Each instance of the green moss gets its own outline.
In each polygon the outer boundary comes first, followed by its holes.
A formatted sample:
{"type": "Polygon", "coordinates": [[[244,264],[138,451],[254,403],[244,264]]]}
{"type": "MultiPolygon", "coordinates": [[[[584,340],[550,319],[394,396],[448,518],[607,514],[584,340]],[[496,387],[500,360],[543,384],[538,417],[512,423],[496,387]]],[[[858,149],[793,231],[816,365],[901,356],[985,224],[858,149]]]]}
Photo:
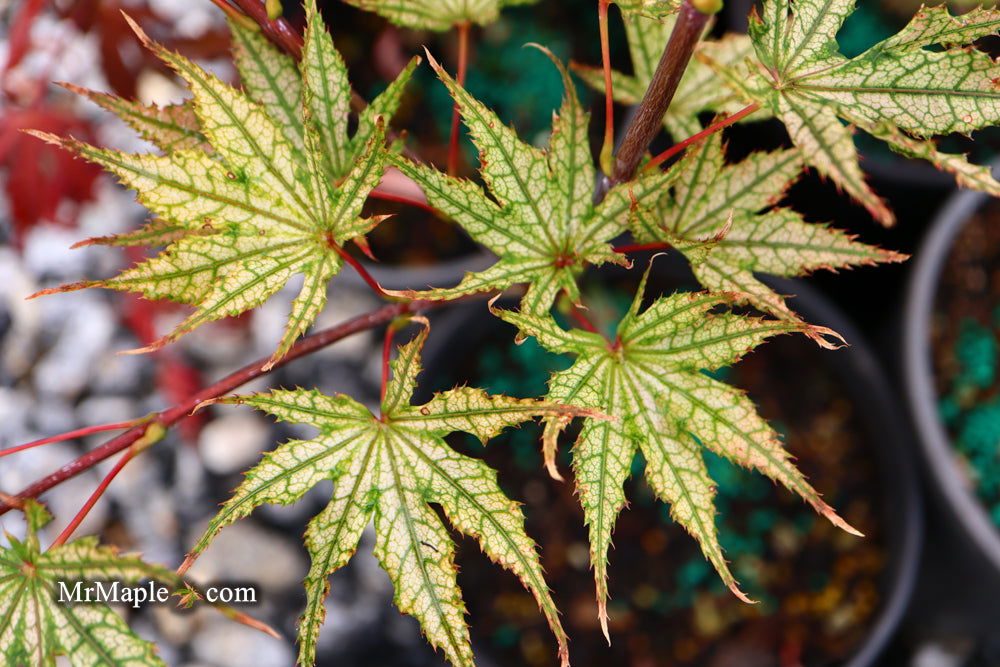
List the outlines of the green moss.
{"type": "Polygon", "coordinates": [[[990,328],[982,325],[972,318],[965,318],[961,323],[955,351],[956,358],[961,368],[959,383],[972,385],[979,388],[989,388],[996,382],[997,349],[997,343],[995,334],[990,328]]]}

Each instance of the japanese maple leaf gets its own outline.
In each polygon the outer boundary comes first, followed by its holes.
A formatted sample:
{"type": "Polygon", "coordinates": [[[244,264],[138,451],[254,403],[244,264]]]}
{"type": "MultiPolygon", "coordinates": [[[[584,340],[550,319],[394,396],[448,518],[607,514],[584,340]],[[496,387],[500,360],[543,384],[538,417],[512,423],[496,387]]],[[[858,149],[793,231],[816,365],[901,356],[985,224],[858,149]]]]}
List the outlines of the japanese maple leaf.
{"type": "MultiPolygon", "coordinates": [[[[573,471],[590,538],[591,563],[595,574],[600,623],[607,637],[607,553],[615,520],[625,501],[623,487],[637,450],[646,460],[645,477],[659,499],[671,505],[671,516],[698,540],[704,553],[731,591],[746,601],[726,563],[715,528],[714,486],[700,452],[703,446],[737,464],[756,469],[795,492],[836,525],[857,535],[820,497],[794,465],[779,438],[742,391],[710,377],[707,373],[727,366],[771,336],[815,327],[714,311],[730,302],[725,295],[706,293],[679,293],[655,300],[643,313],[639,313],[646,276],[613,339],[577,329],[565,331],[550,317],[509,311],[494,312],[552,352],[573,354],[578,358],[570,368],[552,375],[546,400],[596,407],[614,419],[610,421],[586,419],[573,448],[573,471]]],[[[561,417],[547,417],[545,461],[555,478],[555,435],[563,426],[561,417]]]]}
{"type": "Polygon", "coordinates": [[[455,545],[429,502],[440,506],[456,530],[475,538],[489,558],[516,574],[537,600],[557,638],[562,664],[568,664],[566,638],[542,573],[534,542],[524,532],[522,511],[499,489],[495,472],[480,461],[457,453],[444,442],[444,436],[457,430],[472,433],[484,443],[505,428],[538,416],[597,415],[592,411],[533,400],[486,394],[482,389],[462,387],[439,393],[424,405],[412,406],[409,402],[420,367],[419,354],[428,333],[424,328],[412,342],[400,347],[378,416],[346,395],[326,396],[314,390],[277,390],[269,393],[225,398],[220,402],[248,404],[283,421],[311,425],[320,431],[314,439],[289,441],[263,457],[225,504],[191,552],[182,573],[223,527],[245,516],[262,503],[292,504],[321,480],[332,480],[335,488],[329,505],[310,522],[305,539],[313,563],[305,581],[307,604],[299,623],[300,664],[312,664],[329,585],[326,578],[350,559],[366,525],[373,521],[376,535],[375,554],[393,582],[397,607],[418,619],[427,638],[453,665],[473,665],[464,605],[456,580],[455,545]]]}
{"type": "Polygon", "coordinates": [[[549,147],[545,152],[520,141],[515,132],[459,85],[429,56],[431,63],[452,94],[480,152],[480,171],[490,192],[489,196],[477,185],[397,156],[390,161],[422,187],[429,203],[464,228],[467,233],[498,256],[498,261],[485,271],[467,274],[457,286],[400,294],[425,299],[449,299],[471,293],[504,289],[518,283],[530,283],[520,309],[533,314],[547,313],[557,295],[564,290],[575,302],[580,298],[576,278],[586,264],[627,263],[608,243],[626,228],[629,211],[656,193],[668,177],[658,173],[638,184],[621,184],[611,189],[602,203],[594,207],[592,200],[596,173],[590,152],[587,128],[589,116],[582,109],[567,71],[553,58],[562,74],[566,91],[562,106],[554,118],[549,147]]]}
{"type": "Polygon", "coordinates": [[[145,104],[108,94],[90,90],[65,82],[60,82],[63,87],[84,97],[118,116],[143,138],[153,144],[165,154],[180,150],[200,150],[210,154],[214,152],[211,145],[200,129],[200,125],[193,100],[162,106],[154,104],[145,104]]]}
{"type": "Polygon", "coordinates": [[[954,173],[960,185],[1000,195],[1000,184],[991,177],[989,168],[970,164],[963,156],[938,152],[931,136],[957,132],[964,133],[1000,122],[1000,69],[986,53],[962,45],[1000,30],[1000,11],[979,9],[953,18],[945,7],[922,8],[900,32],[850,60],[840,54],[835,35],[853,10],[854,0],[765,0],[762,17],[753,16],[749,27],[757,59],[739,68],[716,65],[731,86],[748,100],[768,109],[784,122],[792,139],[812,165],[865,206],[882,224],[892,224],[894,216],[864,181],[849,124],[887,142],[896,152],[929,160],[939,168],[954,173]]]}
{"type": "MultiPolygon", "coordinates": [[[[737,164],[726,166],[721,136],[717,133],[691,147],[681,162],[672,168],[673,188],[664,188],[655,206],[641,207],[633,218],[633,231],[639,242],[668,242],[686,255],[699,282],[707,289],[735,294],[739,300],[775,317],[800,323],[800,317],[787,306],[785,299],[755,277],[754,272],[790,277],[803,275],[819,269],[833,270],[881,262],[901,262],[908,256],[857,242],[853,237],[825,224],[806,222],[801,214],[789,208],[774,206],[802,172],[805,163],[799,149],[754,153],[737,164]]],[[[819,335],[819,330],[808,329],[804,332],[826,348],[837,346],[819,335]]]]}
{"type": "MultiPolygon", "coordinates": [[[[698,133],[702,128],[697,115],[706,112],[718,111],[732,113],[745,106],[734,92],[725,86],[716,72],[706,63],[692,58],[682,77],[670,106],[664,115],[663,124],[676,142],[698,133]]],[[[649,86],[675,23],[675,16],[660,20],[639,15],[627,15],[623,16],[631,58],[633,73],[629,75],[616,71],[612,72],[612,86],[615,102],[629,106],[639,104],[649,86]]],[[[712,60],[725,66],[731,66],[745,59],[753,50],[748,36],[729,34],[719,40],[703,40],[696,48],[696,54],[704,53],[712,60]]],[[[591,88],[604,93],[604,76],[601,68],[573,64],[573,69],[591,88]]],[[[757,113],[750,120],[760,120],[761,114],[757,113]]]]}
{"type": "MultiPolygon", "coordinates": [[[[195,306],[195,311],[172,332],[139,351],[155,350],[204,323],[251,310],[279,291],[293,275],[301,273],[306,278],[292,308],[286,330],[270,362],[276,362],[306,330],[326,303],[326,283],[341,269],[345,242],[363,236],[385,217],[360,217],[365,198],[382,177],[384,158],[384,122],[378,110],[394,111],[399,91],[412,68],[361,118],[354,138],[347,138],[349,90],[343,64],[311,1],[306,3],[307,27],[298,87],[291,83],[295,65],[262,42],[237,31],[238,53],[250,96],[231,87],[182,56],[152,42],[133,24],[141,40],[190,84],[199,133],[210,144],[212,155],[196,147],[175,148],[165,155],[131,155],[41,133],[36,134],[108,169],[138,193],[139,200],[159,217],[152,225],[140,231],[93,241],[123,245],[166,245],[164,252],[110,279],[81,282],[39,292],[43,294],[92,287],[138,292],[151,299],[167,299],[195,306]]],[[[157,143],[165,143],[177,132],[173,126],[157,143]]]]}
{"type": "Polygon", "coordinates": [[[86,537],[42,551],[36,532],[52,518],[40,504],[30,500],[24,505],[28,526],[28,537],[22,542],[8,534],[10,548],[0,548],[0,657],[5,665],[55,665],[57,656],[62,656],[75,666],[119,665],[140,667],[165,664],[157,655],[154,644],[136,637],[121,617],[107,605],[99,602],[79,603],[60,601],[60,582],[71,590],[76,582],[119,582],[123,585],[133,585],[144,579],[151,579],[174,585],[180,580],[172,571],[145,563],[137,556],[119,554],[111,547],[99,546],[96,537],[86,537]]]}
{"type": "Polygon", "coordinates": [[[363,10],[375,12],[397,25],[408,28],[441,31],[447,30],[458,24],[470,22],[482,25],[487,25],[494,22],[503,8],[509,6],[533,4],[539,0],[348,0],[344,1],[363,10]]]}

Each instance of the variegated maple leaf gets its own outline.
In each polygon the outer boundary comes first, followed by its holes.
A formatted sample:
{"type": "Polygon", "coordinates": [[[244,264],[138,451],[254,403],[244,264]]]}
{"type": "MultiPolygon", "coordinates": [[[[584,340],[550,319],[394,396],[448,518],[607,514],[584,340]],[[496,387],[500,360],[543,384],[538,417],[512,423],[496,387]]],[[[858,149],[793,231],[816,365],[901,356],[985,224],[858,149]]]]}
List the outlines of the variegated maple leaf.
{"type": "MultiPolygon", "coordinates": [[[[698,44],[695,54],[684,73],[673,99],[663,118],[663,124],[676,142],[698,133],[702,128],[697,115],[706,112],[736,112],[745,105],[733,91],[725,86],[719,75],[707,64],[698,59],[702,53],[713,61],[726,66],[733,66],[752,53],[752,44],[746,35],[729,34],[719,40],[704,40],[698,44]]],[[[639,104],[648,88],[676,20],[673,16],[660,20],[640,15],[624,15],[624,22],[632,64],[633,72],[630,76],[617,71],[612,71],[612,86],[615,101],[628,106],[639,104]]],[[[593,89],[604,93],[604,79],[602,68],[574,65],[573,69],[593,89]]],[[[762,113],[751,115],[750,120],[760,120],[762,113]]]]}
{"type": "Polygon", "coordinates": [[[904,29],[851,60],[840,54],[835,35],[854,8],[854,0],[765,0],[762,17],[754,16],[749,27],[757,59],[738,68],[715,64],[730,85],[747,100],[769,110],[784,122],[792,139],[812,165],[865,206],[877,220],[890,225],[895,217],[864,181],[849,124],[883,140],[899,153],[928,160],[940,169],[954,173],[960,185],[1000,195],[1000,184],[992,178],[988,168],[967,163],[964,156],[939,152],[930,137],[955,132],[964,133],[1000,122],[1000,68],[987,54],[964,45],[1000,30],[1000,11],[979,9],[953,18],[945,6],[921,9],[904,29]]]}
{"type": "Polygon", "coordinates": [[[596,173],[589,147],[587,128],[589,115],[582,110],[567,70],[553,57],[563,76],[566,94],[559,112],[555,116],[548,150],[543,151],[520,141],[515,132],[453,80],[430,56],[430,62],[450,91],[480,153],[480,170],[492,197],[475,184],[394,155],[390,161],[422,187],[430,204],[463,227],[474,239],[498,255],[498,261],[485,271],[467,274],[458,286],[400,293],[415,298],[442,300],[477,292],[503,289],[525,281],[530,285],[521,302],[521,309],[532,314],[546,314],[559,293],[565,291],[575,302],[580,298],[576,278],[586,264],[627,263],[608,243],[626,228],[629,210],[657,192],[668,177],[658,173],[638,185],[624,183],[611,189],[602,203],[594,207],[592,200],[596,173]]]}
{"type": "MultiPolygon", "coordinates": [[[[643,313],[639,313],[646,280],[645,275],[630,308],[619,324],[614,339],[577,329],[565,331],[551,318],[505,310],[494,312],[552,352],[573,354],[578,358],[570,368],[552,375],[546,400],[596,407],[614,419],[610,421],[586,419],[573,448],[573,471],[590,536],[591,561],[595,575],[600,622],[607,637],[607,554],[616,517],[625,502],[623,487],[637,450],[646,460],[645,476],[658,498],[671,504],[671,516],[698,540],[703,552],[729,588],[742,600],[749,601],[738,587],[720,548],[715,524],[714,487],[700,452],[703,446],[739,465],[752,467],[795,492],[836,525],[852,533],[858,534],[827,505],[794,465],[778,437],[743,392],[710,377],[707,372],[729,365],[773,335],[816,328],[809,325],[714,312],[729,301],[728,296],[708,293],[679,293],[655,300],[643,313]]],[[[546,419],[544,458],[551,474],[556,478],[554,437],[563,425],[558,416],[546,419]]]]}
{"type": "MultiPolygon", "coordinates": [[[[717,133],[691,147],[681,161],[671,169],[673,188],[664,188],[654,206],[640,207],[633,218],[633,232],[640,243],[668,242],[687,256],[696,277],[705,289],[735,294],[739,300],[778,318],[800,323],[800,317],[789,308],[784,298],[754,276],[757,272],[788,277],[803,275],[819,269],[835,269],[875,263],[904,261],[906,255],[860,243],[851,236],[824,224],[806,222],[801,214],[789,208],[774,206],[802,172],[805,163],[799,149],[754,153],[737,164],[726,166],[721,136],[717,133]]],[[[813,328],[804,331],[823,347],[836,347],[813,328]]]]}
{"type": "Polygon", "coordinates": [[[500,11],[508,6],[533,4],[539,0],[344,0],[349,4],[368,11],[376,12],[397,25],[408,28],[444,31],[463,23],[476,23],[480,25],[487,25],[497,20],[500,11]]]}
{"type": "Polygon", "coordinates": [[[199,149],[205,152],[212,152],[211,146],[201,131],[193,100],[168,105],[163,107],[153,104],[149,105],[108,94],[90,90],[68,83],[59,84],[71,91],[87,98],[120,118],[142,137],[166,153],[178,150],[199,149]]]}
{"type": "Polygon", "coordinates": [[[7,534],[10,548],[0,548],[0,657],[5,665],[55,665],[59,656],[76,667],[114,665],[141,667],[165,664],[156,654],[155,646],[135,635],[120,616],[107,605],[99,602],[79,603],[60,601],[62,595],[61,582],[72,593],[76,582],[118,582],[122,585],[134,585],[144,579],[158,580],[172,586],[180,580],[172,571],[145,563],[138,556],[120,555],[111,547],[99,546],[96,537],[86,537],[42,551],[36,532],[52,518],[40,504],[29,499],[24,508],[28,524],[28,536],[23,542],[7,534]]]}
{"type": "Polygon", "coordinates": [[[384,161],[384,117],[394,112],[402,89],[417,60],[361,115],[355,136],[348,137],[349,87],[345,67],[316,11],[314,0],[306,2],[307,28],[300,69],[259,34],[233,23],[236,58],[248,93],[236,90],[182,56],[154,43],[133,23],[140,39],[190,85],[194,102],[166,109],[150,108],[93,93],[88,96],[119,114],[168,153],[131,155],[45,134],[37,134],[107,168],[138,194],[138,199],[159,217],[141,231],[90,241],[118,245],[166,245],[166,250],[111,279],[85,281],[39,292],[43,294],[95,287],[138,292],[151,299],[168,299],[194,306],[196,310],[173,331],[141,351],[156,349],[207,322],[242,313],[263,303],[297,273],[306,276],[301,291],[293,303],[286,330],[271,360],[276,362],[308,328],[325,304],[327,282],[341,269],[344,243],[362,238],[385,217],[361,217],[364,200],[382,177],[384,161]]]}
{"type": "Polygon", "coordinates": [[[456,580],[453,540],[429,503],[439,504],[455,528],[476,539],[489,558],[516,574],[535,597],[557,639],[562,663],[568,664],[566,638],[540,567],[534,542],[524,532],[522,510],[499,489],[495,472],[482,462],[457,453],[442,438],[453,431],[469,432],[485,442],[505,428],[539,416],[597,415],[594,411],[485,393],[482,389],[462,387],[436,394],[427,404],[412,407],[410,400],[420,368],[419,354],[428,333],[425,327],[414,340],[400,347],[378,416],[347,395],[326,396],[314,390],[281,391],[226,398],[219,402],[248,404],[285,421],[310,425],[320,432],[314,439],[290,441],[268,454],[251,470],[192,550],[182,572],[222,528],[243,517],[263,503],[292,504],[318,482],[331,478],[335,488],[329,505],[311,521],[305,536],[313,564],[305,581],[307,604],[299,623],[300,664],[312,664],[331,573],[343,566],[355,551],[363,529],[373,520],[376,535],[375,554],[394,583],[396,604],[402,612],[416,616],[432,646],[442,649],[453,665],[473,665],[464,606],[456,580]]]}

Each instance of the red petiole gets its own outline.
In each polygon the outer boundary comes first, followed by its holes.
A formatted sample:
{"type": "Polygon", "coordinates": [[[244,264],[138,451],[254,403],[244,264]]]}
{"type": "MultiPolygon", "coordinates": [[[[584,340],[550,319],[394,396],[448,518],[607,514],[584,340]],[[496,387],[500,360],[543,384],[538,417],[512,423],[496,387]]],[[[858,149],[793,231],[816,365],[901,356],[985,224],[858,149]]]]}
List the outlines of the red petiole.
{"type": "Polygon", "coordinates": [[[383,298],[391,298],[358,260],[353,257],[347,250],[337,243],[330,244],[344,261],[349,264],[372,289],[377,295],[383,298]]]}
{"type": "Polygon", "coordinates": [[[112,469],[104,478],[73,519],[60,534],[52,544],[52,548],[65,543],[86,517],[113,480],[124,467],[134,456],[136,449],[130,447],[118,461],[112,469]]]}
{"type": "Polygon", "coordinates": [[[659,154],[644,166],[643,170],[650,170],[656,168],[664,162],[694,143],[720,130],[737,122],[760,108],[755,102],[742,109],[733,115],[712,124],[700,132],[682,141],[659,154]]]}
{"type": "Polygon", "coordinates": [[[24,444],[0,450],[0,458],[12,454],[47,444],[65,441],[83,437],[96,433],[122,429],[127,429],[149,420],[146,417],[129,421],[87,427],[48,437],[24,444]]]}
{"type": "Polygon", "coordinates": [[[653,250],[664,250],[672,248],[672,244],[665,242],[651,242],[653,243],[639,244],[627,244],[613,247],[613,251],[620,254],[653,250]]]}
{"type": "Polygon", "coordinates": [[[396,194],[378,190],[372,190],[369,194],[370,198],[409,205],[439,215],[438,211],[426,202],[403,195],[396,194]]]}
{"type": "MultiPolygon", "coordinates": [[[[458,35],[458,69],[456,79],[459,86],[464,86],[467,72],[470,23],[467,21],[460,23],[456,26],[458,35]]],[[[448,175],[455,175],[457,171],[459,151],[459,133],[460,111],[457,102],[453,109],[448,159],[448,175]]]]}
{"type": "Polygon", "coordinates": [[[598,0],[598,13],[605,91],[605,133],[600,158],[600,165],[605,174],[610,175],[613,167],[614,133],[613,86],[612,81],[608,27],[608,8],[611,0],[598,0]]]}
{"type": "Polygon", "coordinates": [[[385,399],[389,376],[390,366],[391,346],[396,328],[390,323],[386,328],[382,350],[382,365],[380,395],[380,403],[384,403],[385,399]]]}

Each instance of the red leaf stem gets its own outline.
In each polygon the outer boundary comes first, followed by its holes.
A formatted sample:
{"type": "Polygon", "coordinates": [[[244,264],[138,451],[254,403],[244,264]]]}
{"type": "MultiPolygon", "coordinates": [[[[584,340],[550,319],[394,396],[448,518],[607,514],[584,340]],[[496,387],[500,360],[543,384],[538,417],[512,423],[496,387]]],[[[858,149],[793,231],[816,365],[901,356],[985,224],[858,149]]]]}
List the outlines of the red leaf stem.
{"type": "Polygon", "coordinates": [[[613,247],[614,252],[622,254],[633,252],[638,252],[650,250],[664,250],[672,248],[671,244],[667,242],[651,242],[653,243],[637,244],[627,244],[613,247]]]}
{"type": "MultiPolygon", "coordinates": [[[[458,69],[456,79],[459,86],[464,86],[467,70],[470,23],[466,21],[456,25],[458,36],[458,69]]],[[[453,109],[448,159],[448,174],[454,176],[457,170],[459,153],[459,131],[460,111],[457,102],[453,109]]]]}
{"type": "Polygon", "coordinates": [[[134,457],[136,450],[131,447],[118,461],[112,469],[104,478],[86,502],[73,519],[60,534],[52,544],[50,548],[64,544],[88,514],[96,503],[104,493],[112,481],[124,467],[134,457]]]}
{"type": "Polygon", "coordinates": [[[384,403],[387,387],[389,375],[391,350],[391,346],[394,335],[395,329],[391,324],[386,327],[382,349],[382,360],[380,398],[380,404],[384,403]]]}
{"type": "Polygon", "coordinates": [[[406,204],[439,215],[439,211],[426,202],[403,195],[377,190],[372,190],[369,194],[370,198],[393,202],[406,204]]]}
{"type": "Polygon", "coordinates": [[[614,146],[614,108],[612,74],[610,59],[610,50],[608,28],[608,14],[609,0],[598,0],[598,16],[605,90],[605,133],[600,158],[600,166],[605,173],[610,175],[614,146]]]}
{"type": "Polygon", "coordinates": [[[759,104],[753,103],[742,109],[733,115],[715,122],[705,129],[678,143],[658,155],[645,165],[643,169],[648,170],[654,169],[667,160],[692,144],[724,128],[737,122],[748,115],[759,109],[759,104]]]}
{"type": "Polygon", "coordinates": [[[344,261],[351,265],[361,277],[372,289],[377,295],[383,298],[392,299],[396,298],[389,296],[358,260],[348,253],[348,251],[338,244],[334,243],[331,245],[344,261]]]}
{"type": "Polygon", "coordinates": [[[29,449],[47,444],[80,438],[96,433],[114,430],[125,429],[147,422],[148,418],[144,417],[124,422],[112,423],[82,428],[15,446],[0,450],[0,458],[12,454],[29,449]]]}

